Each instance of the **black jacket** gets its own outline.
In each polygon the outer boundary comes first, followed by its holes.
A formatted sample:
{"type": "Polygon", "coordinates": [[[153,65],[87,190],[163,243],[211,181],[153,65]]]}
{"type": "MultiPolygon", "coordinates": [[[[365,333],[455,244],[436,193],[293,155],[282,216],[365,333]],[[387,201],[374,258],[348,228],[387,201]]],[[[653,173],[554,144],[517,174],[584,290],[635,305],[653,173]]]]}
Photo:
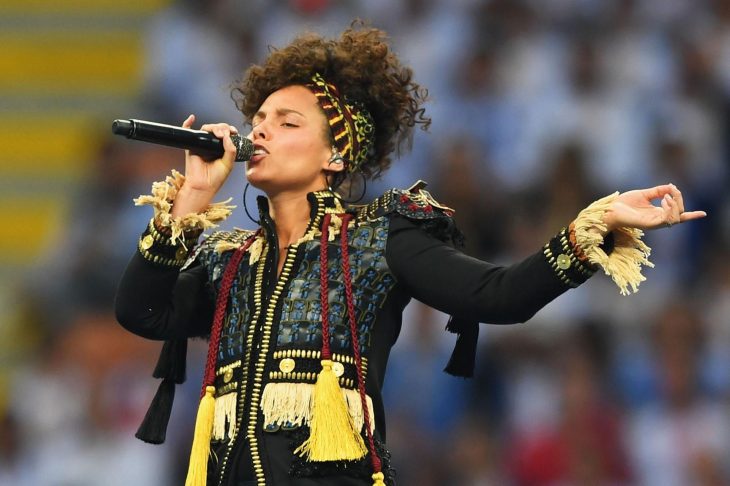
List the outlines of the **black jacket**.
{"type": "MultiPolygon", "coordinates": [[[[348,232],[349,258],[353,274],[354,299],[367,394],[372,401],[378,450],[384,461],[387,485],[393,484],[384,444],[386,433],[381,390],[390,351],[399,336],[404,308],[412,297],[454,317],[462,326],[472,322],[503,324],[524,322],[562,293],[586,280],[594,270],[576,260],[565,230],[524,261],[504,268],[465,255],[453,246],[458,237],[450,210],[436,203],[427,192],[415,189],[407,191],[391,190],[368,206],[349,209],[356,217],[348,232]]],[[[324,212],[339,212],[338,202],[327,192],[309,194],[312,218],[309,230],[311,238],[289,249],[283,273],[277,278],[277,239],[265,199],[261,201],[262,240],[251,262],[246,256],[234,283],[218,354],[216,390],[237,393],[239,429],[211,443],[219,461],[209,464],[210,484],[236,485],[247,479],[258,485],[340,485],[371,484],[369,462],[312,464],[292,454],[293,448],[306,437],[308,427],[265,423],[259,394],[273,383],[313,383],[320,365],[316,356],[306,357],[321,348],[321,321],[319,301],[319,227],[324,212]],[[297,372],[281,372],[284,357],[293,358],[297,372]],[[249,440],[244,439],[239,430],[248,430],[249,440]]],[[[220,277],[232,251],[215,251],[221,241],[238,245],[252,236],[252,231],[217,232],[200,244],[182,271],[178,267],[155,264],[139,250],[130,261],[117,292],[116,311],[120,323],[133,333],[152,339],[167,340],[209,335],[220,277]]],[[[357,388],[342,280],[342,256],[338,238],[328,244],[331,346],[344,362],[343,388],[357,388]]]]}

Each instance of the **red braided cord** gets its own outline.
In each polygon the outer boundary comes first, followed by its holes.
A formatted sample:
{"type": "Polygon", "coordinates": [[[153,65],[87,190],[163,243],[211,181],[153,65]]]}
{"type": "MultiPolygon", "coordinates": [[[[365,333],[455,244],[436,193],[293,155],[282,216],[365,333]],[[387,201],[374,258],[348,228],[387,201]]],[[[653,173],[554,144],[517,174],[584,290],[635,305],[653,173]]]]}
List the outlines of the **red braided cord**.
{"type": "Polygon", "coordinates": [[[240,263],[245,253],[259,234],[259,230],[247,240],[243,246],[238,248],[234,253],[228,263],[223,274],[219,291],[217,296],[216,305],[213,322],[211,328],[211,335],[209,344],[201,393],[201,398],[205,396],[206,386],[214,386],[216,357],[220,341],[222,326],[227,308],[229,293],[231,288],[240,263]]]}
{"type": "Polygon", "coordinates": [[[352,344],[355,361],[358,383],[358,391],[360,396],[369,448],[373,467],[375,473],[381,472],[382,466],[381,461],[375,450],[374,440],[370,426],[370,418],[367,404],[365,386],[362,370],[361,358],[358,335],[356,325],[354,305],[354,300],[352,290],[352,281],[348,247],[347,230],[349,222],[352,218],[352,214],[344,214],[342,218],[341,241],[342,262],[345,281],[345,289],[349,320],[352,344]]]}
{"type": "Polygon", "coordinates": [[[320,267],[321,309],[322,331],[322,342],[321,359],[331,359],[331,353],[329,339],[329,327],[328,316],[329,312],[328,299],[328,276],[327,272],[328,260],[327,254],[328,244],[328,232],[331,218],[331,214],[325,214],[323,221],[321,230],[320,253],[320,267]]]}

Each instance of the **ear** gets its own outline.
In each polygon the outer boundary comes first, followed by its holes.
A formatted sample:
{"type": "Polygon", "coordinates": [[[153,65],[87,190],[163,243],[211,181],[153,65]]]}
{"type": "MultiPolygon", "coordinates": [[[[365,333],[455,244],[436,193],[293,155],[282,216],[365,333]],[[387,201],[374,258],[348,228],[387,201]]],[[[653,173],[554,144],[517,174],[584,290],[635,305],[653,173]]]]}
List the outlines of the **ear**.
{"type": "Polygon", "coordinates": [[[343,171],[345,167],[344,161],[339,153],[333,145],[332,151],[329,157],[324,162],[322,167],[326,172],[335,173],[343,171]]]}

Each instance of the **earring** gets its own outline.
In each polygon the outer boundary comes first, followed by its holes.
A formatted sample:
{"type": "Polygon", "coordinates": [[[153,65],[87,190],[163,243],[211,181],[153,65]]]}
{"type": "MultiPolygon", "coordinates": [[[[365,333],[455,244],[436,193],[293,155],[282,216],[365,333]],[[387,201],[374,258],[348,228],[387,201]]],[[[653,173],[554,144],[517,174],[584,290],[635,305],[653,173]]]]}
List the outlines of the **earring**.
{"type": "Polygon", "coordinates": [[[259,225],[261,224],[261,221],[253,218],[249,212],[247,205],[246,196],[247,193],[250,186],[250,183],[247,182],[244,189],[242,198],[243,200],[243,204],[245,212],[248,218],[256,224],[259,225]]]}
{"type": "Polygon", "coordinates": [[[332,154],[328,162],[329,165],[334,164],[338,165],[342,165],[344,162],[344,160],[342,156],[335,146],[333,146],[332,149],[332,154]]]}

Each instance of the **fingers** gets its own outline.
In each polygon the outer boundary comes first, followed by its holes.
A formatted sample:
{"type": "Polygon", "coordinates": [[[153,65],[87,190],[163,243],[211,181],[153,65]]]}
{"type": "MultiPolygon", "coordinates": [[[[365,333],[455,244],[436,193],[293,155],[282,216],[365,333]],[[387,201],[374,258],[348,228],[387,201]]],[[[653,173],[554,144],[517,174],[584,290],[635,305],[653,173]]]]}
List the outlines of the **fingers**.
{"type": "Polygon", "coordinates": [[[201,127],[201,130],[210,132],[214,134],[217,138],[222,139],[233,134],[238,134],[236,127],[225,123],[220,123],[216,124],[206,124],[201,127]]]}
{"type": "Polygon", "coordinates": [[[685,212],[680,215],[680,222],[683,222],[702,218],[707,216],[707,213],[704,211],[693,211],[691,212],[685,212]]]}
{"type": "Polygon", "coordinates": [[[680,192],[679,196],[667,194],[663,197],[661,205],[665,213],[665,223],[669,226],[679,223],[702,218],[707,216],[706,211],[697,211],[685,212],[683,206],[682,198],[680,192]]]}
{"type": "Polygon", "coordinates": [[[664,220],[663,222],[669,226],[680,222],[680,215],[676,201],[672,198],[670,194],[666,194],[662,199],[661,206],[664,212],[663,216],[664,220]]]}
{"type": "Polygon", "coordinates": [[[670,192],[669,193],[674,201],[676,201],[680,214],[684,213],[684,204],[682,194],[678,188],[673,184],[668,184],[670,192]]]}
{"type": "Polygon", "coordinates": [[[195,116],[194,114],[190,114],[183,123],[182,126],[184,128],[189,128],[191,127],[195,120],[195,116]]]}
{"type": "Polygon", "coordinates": [[[661,198],[667,194],[671,194],[671,184],[665,184],[642,190],[642,194],[649,200],[661,198]]]}
{"type": "MultiPolygon", "coordinates": [[[[230,137],[230,134],[227,134],[223,139],[223,145],[225,152],[223,156],[223,160],[227,162],[230,166],[235,160],[235,158],[237,150],[233,142],[230,137]]],[[[236,133],[235,131],[231,133],[236,133]]]]}
{"type": "Polygon", "coordinates": [[[656,186],[642,191],[644,196],[650,199],[655,199],[662,198],[668,195],[670,195],[672,199],[676,201],[680,213],[684,212],[684,205],[682,193],[673,183],[656,186]]]}

